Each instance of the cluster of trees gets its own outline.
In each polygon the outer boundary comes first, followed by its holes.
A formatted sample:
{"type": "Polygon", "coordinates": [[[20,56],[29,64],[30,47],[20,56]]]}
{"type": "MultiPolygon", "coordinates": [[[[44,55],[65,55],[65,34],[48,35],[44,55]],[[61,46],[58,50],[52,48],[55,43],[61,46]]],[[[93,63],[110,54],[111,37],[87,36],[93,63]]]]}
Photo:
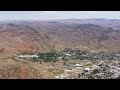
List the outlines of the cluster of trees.
{"type": "Polygon", "coordinates": [[[51,60],[56,60],[58,56],[59,58],[60,55],[56,53],[38,53],[40,54],[36,54],[40,57],[37,59],[48,60],[48,61],[51,60]]]}
{"type": "Polygon", "coordinates": [[[90,60],[120,60],[120,52],[101,52],[103,51],[99,52],[93,52],[83,51],[75,49],[65,48],[67,49],[61,50],[63,51],[56,53],[58,52],[53,53],[55,52],[51,53],[53,52],[49,53],[40,53],[34,54],[36,53],[32,54],[34,53],[23,53],[21,54],[32,55],[37,55],[37,57],[30,58],[32,59],[30,60],[39,61],[43,60],[46,61],[50,61],[65,60],[71,60],[69,59],[76,60],[87,60],[85,59],[90,60]]]}
{"type": "Polygon", "coordinates": [[[56,53],[33,53],[35,54],[31,53],[22,53],[20,54],[25,56],[20,59],[22,59],[36,61],[42,61],[40,60],[47,61],[55,61],[59,59],[57,58],[61,56],[60,55],[56,53]],[[33,56],[30,55],[35,55],[33,56]]]}

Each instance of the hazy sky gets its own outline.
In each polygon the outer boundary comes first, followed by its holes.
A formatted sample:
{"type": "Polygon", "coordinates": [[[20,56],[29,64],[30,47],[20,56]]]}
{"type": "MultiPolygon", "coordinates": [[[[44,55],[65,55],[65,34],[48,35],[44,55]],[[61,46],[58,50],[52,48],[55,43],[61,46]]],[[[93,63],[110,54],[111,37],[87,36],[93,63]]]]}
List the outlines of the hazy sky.
{"type": "Polygon", "coordinates": [[[77,19],[92,18],[101,18],[116,19],[120,19],[120,11],[0,11],[0,21],[5,20],[34,20],[32,19],[37,20],[42,20],[57,19],[70,19],[68,18],[77,19]]]}

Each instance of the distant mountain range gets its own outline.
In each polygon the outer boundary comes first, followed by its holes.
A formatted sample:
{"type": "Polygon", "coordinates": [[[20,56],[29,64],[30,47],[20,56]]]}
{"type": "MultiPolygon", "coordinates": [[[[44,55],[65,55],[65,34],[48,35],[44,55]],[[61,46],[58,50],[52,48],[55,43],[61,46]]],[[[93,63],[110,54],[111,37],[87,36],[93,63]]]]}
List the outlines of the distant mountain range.
{"type": "Polygon", "coordinates": [[[26,21],[22,20],[18,21],[17,20],[13,21],[0,22],[0,53],[11,53],[30,52],[53,52],[58,51],[65,48],[74,48],[82,50],[95,51],[119,51],[120,49],[120,19],[64,19],[62,20],[45,20],[39,21],[41,20],[33,21],[26,21]]]}

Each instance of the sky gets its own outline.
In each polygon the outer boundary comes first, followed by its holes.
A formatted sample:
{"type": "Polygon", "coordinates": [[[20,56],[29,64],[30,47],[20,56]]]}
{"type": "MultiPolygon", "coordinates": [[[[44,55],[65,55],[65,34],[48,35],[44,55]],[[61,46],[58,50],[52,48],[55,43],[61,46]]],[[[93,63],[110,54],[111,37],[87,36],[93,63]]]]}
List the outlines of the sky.
{"type": "Polygon", "coordinates": [[[9,20],[44,20],[59,19],[78,19],[93,18],[99,18],[114,19],[120,19],[120,11],[0,11],[0,21],[9,20]]]}

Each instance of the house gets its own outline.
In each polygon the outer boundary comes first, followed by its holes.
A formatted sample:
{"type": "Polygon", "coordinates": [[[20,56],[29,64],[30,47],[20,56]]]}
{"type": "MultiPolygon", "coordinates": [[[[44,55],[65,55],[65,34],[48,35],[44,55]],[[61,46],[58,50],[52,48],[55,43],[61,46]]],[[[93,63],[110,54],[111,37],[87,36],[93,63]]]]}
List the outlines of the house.
{"type": "Polygon", "coordinates": [[[89,51],[95,53],[97,51],[91,50],[89,51]]]}
{"type": "Polygon", "coordinates": [[[65,53],[66,56],[71,56],[71,54],[65,53]]]}
{"type": "Polygon", "coordinates": [[[88,72],[89,71],[92,69],[88,68],[84,68],[84,71],[88,72]]]}
{"type": "Polygon", "coordinates": [[[79,64],[75,64],[75,67],[82,67],[84,65],[79,64]]]}
{"type": "Polygon", "coordinates": [[[58,61],[59,60],[65,59],[62,57],[58,57],[58,61]]]}

